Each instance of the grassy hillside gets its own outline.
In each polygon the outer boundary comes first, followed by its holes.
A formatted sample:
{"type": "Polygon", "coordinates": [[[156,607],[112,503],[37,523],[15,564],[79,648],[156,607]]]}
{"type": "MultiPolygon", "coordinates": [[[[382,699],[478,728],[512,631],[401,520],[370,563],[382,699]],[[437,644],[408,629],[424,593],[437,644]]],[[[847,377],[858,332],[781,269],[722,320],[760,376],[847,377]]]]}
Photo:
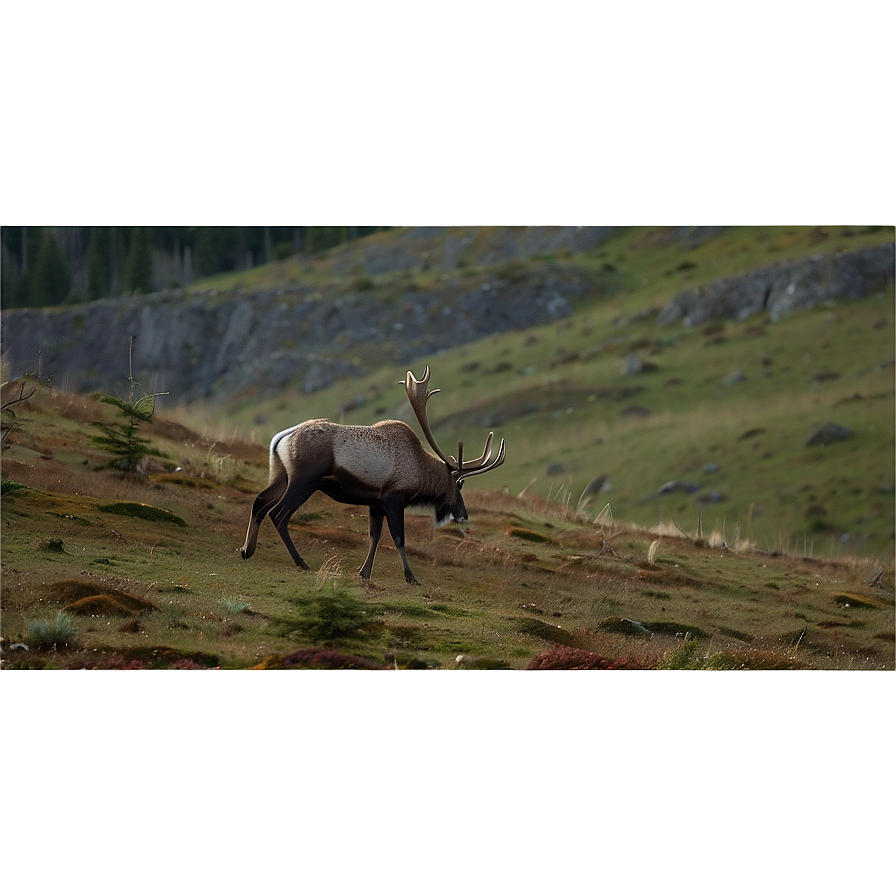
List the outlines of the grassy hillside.
{"type": "MultiPolygon", "coordinates": [[[[687,535],[668,525],[650,531],[623,521],[617,511],[578,515],[570,504],[503,489],[464,490],[471,521],[436,531],[427,516],[408,517],[408,554],[421,588],[405,585],[396,553],[384,537],[370,586],[352,574],[366,553],[366,512],[316,496],[293,518],[294,539],[316,573],[297,572],[269,522],[263,527],[256,556],[246,563],[238,556],[253,496],[266,482],[266,451],[245,441],[214,442],[158,415],[146,432],[159,452],[143,478],[127,480],[97,468],[105,458],[92,441],[91,420],[110,419],[111,407],[42,388],[27,402],[16,406],[17,418],[3,455],[2,626],[3,668],[301,668],[306,667],[451,668],[894,668],[893,564],[855,558],[832,560],[756,551],[682,518],[687,535]]],[[[482,365],[501,363],[481,345],[439,367],[448,433],[454,429],[462,384],[482,377],[482,365]]],[[[533,458],[540,450],[526,417],[552,419],[553,409],[508,416],[500,428],[518,446],[528,437],[533,458]]],[[[607,430],[615,449],[635,455],[632,417],[607,430]]],[[[517,396],[518,372],[495,373],[495,396],[517,396]]],[[[554,436],[558,449],[576,441],[564,409],[554,436]]],[[[549,356],[544,332],[530,348],[537,367],[549,356]]],[[[582,408],[613,400],[582,396],[582,408]]],[[[517,476],[508,460],[498,480],[517,476]]],[[[481,425],[466,417],[467,440],[481,425]]],[[[399,404],[380,382],[383,403],[399,404]]],[[[484,398],[474,416],[494,412],[484,398]]],[[[810,462],[817,481],[825,458],[810,462]]],[[[548,378],[537,395],[552,395],[548,378]]],[[[571,329],[583,338],[581,319],[571,329]]]]}
{"type": "MultiPolygon", "coordinates": [[[[530,276],[567,264],[588,272],[594,291],[576,300],[577,314],[558,323],[495,337],[418,362],[433,365],[433,385],[444,390],[430,405],[437,436],[446,443],[477,441],[491,428],[508,440],[508,462],[495,476],[497,485],[577,507],[587,486],[603,476],[603,490],[589,497],[592,514],[609,502],[616,518],[644,526],[673,522],[689,531],[717,532],[725,542],[746,541],[763,550],[793,550],[811,556],[865,556],[885,561],[894,551],[893,463],[894,459],[894,296],[890,293],[795,313],[773,324],[763,316],[693,328],[656,325],[656,312],[679,291],[785,260],[879,244],[893,236],[893,228],[728,228],[701,240],[669,228],[622,229],[590,252],[544,254],[491,267],[485,261],[498,253],[494,229],[481,227],[457,269],[446,271],[415,242],[419,266],[367,279],[386,301],[394,284],[412,277],[420,287],[447,278],[476,282],[530,276]],[[850,428],[851,438],[825,446],[803,446],[813,428],[830,422],[850,428]]],[[[411,420],[393,361],[387,358],[365,379],[340,380],[321,392],[280,391],[276,395],[252,394],[231,403],[177,408],[177,419],[214,436],[237,435],[262,445],[277,430],[317,415],[365,425],[387,416],[411,420]]],[[[251,272],[256,285],[309,276],[331,284],[363,276],[370,246],[362,241],[311,261],[292,261],[251,272]]],[[[399,231],[371,236],[381,252],[397,250],[404,236],[399,231]]]]}

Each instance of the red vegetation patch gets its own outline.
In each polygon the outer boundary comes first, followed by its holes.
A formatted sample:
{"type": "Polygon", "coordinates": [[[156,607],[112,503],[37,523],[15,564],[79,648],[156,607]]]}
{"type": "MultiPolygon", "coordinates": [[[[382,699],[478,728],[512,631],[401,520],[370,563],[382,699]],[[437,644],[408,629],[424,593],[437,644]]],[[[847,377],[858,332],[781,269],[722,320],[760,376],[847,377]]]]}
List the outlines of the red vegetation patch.
{"type": "Polygon", "coordinates": [[[69,662],[67,668],[71,669],[122,670],[143,670],[147,668],[146,663],[141,660],[128,658],[120,654],[112,654],[90,659],[81,657],[75,659],[69,662]]]}
{"type": "Polygon", "coordinates": [[[573,647],[559,645],[533,658],[526,669],[533,670],[564,669],[569,670],[579,669],[622,670],[644,670],[652,667],[637,659],[626,656],[614,658],[605,657],[587,650],[573,647]]]}
{"type": "Polygon", "coordinates": [[[307,648],[295,652],[284,657],[270,657],[253,668],[260,669],[293,669],[297,668],[312,669],[367,669],[378,670],[389,668],[384,665],[362,657],[351,655],[347,655],[335,650],[312,648],[307,648]]]}

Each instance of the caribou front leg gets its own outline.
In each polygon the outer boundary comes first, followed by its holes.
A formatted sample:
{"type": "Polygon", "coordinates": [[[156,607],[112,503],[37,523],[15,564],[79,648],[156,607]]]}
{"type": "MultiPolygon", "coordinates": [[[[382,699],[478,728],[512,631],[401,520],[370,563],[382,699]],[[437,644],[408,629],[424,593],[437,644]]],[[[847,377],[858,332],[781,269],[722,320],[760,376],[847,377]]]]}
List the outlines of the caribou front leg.
{"type": "Polygon", "coordinates": [[[386,501],[385,511],[389,529],[402,563],[406,582],[412,585],[420,585],[409,567],[405,551],[404,524],[404,506],[402,501],[386,501]]]}
{"type": "Polygon", "coordinates": [[[371,574],[377,548],[382,532],[384,517],[384,512],[382,508],[375,507],[371,506],[369,510],[369,549],[368,554],[364,562],[357,572],[363,580],[369,581],[371,574]]]}

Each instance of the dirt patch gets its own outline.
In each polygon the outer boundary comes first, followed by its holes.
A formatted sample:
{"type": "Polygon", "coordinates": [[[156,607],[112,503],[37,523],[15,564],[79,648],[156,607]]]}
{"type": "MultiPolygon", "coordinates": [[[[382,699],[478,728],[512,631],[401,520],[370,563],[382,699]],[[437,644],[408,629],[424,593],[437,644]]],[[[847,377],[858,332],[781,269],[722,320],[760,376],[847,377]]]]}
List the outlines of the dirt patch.
{"type": "Polygon", "coordinates": [[[367,543],[367,537],[351,530],[334,526],[302,526],[301,531],[303,536],[316,539],[337,547],[348,548],[354,548],[359,547],[367,543]]]}
{"type": "Polygon", "coordinates": [[[650,568],[639,568],[636,574],[636,578],[641,581],[673,587],[697,589],[701,588],[701,582],[691,576],[679,571],[650,568]]]}
{"type": "Polygon", "coordinates": [[[174,473],[163,473],[152,476],[152,481],[155,483],[167,484],[187,488],[214,490],[217,484],[213,480],[200,478],[183,473],[172,472],[174,473]]]}
{"type": "Polygon", "coordinates": [[[93,583],[73,580],[51,584],[47,590],[47,598],[71,612],[80,615],[122,615],[141,614],[158,611],[159,607],[149,600],[131,595],[119,590],[105,587],[100,583],[93,583]]]}
{"type": "Polygon", "coordinates": [[[106,594],[99,594],[83,598],[66,605],[66,611],[79,615],[115,615],[126,616],[131,615],[131,610],[113,596],[106,594]]]}

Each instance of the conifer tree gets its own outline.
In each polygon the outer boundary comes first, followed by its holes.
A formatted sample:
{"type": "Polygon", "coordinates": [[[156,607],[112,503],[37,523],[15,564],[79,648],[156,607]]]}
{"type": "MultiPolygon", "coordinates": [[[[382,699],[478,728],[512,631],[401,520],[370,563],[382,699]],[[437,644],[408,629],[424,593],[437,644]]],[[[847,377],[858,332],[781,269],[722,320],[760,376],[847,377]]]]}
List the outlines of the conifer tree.
{"type": "Polygon", "coordinates": [[[132,234],[125,265],[124,287],[129,291],[152,292],[153,288],[152,244],[149,229],[142,227],[134,227],[132,234]]]}
{"type": "Polygon", "coordinates": [[[88,300],[96,300],[108,294],[109,280],[100,245],[100,240],[96,228],[91,228],[87,252],[86,265],[86,295],[88,300]]]}
{"type": "Polygon", "coordinates": [[[40,307],[62,303],[68,295],[71,285],[71,273],[49,227],[43,229],[33,271],[29,279],[28,288],[28,304],[32,307],[40,307]]]}

